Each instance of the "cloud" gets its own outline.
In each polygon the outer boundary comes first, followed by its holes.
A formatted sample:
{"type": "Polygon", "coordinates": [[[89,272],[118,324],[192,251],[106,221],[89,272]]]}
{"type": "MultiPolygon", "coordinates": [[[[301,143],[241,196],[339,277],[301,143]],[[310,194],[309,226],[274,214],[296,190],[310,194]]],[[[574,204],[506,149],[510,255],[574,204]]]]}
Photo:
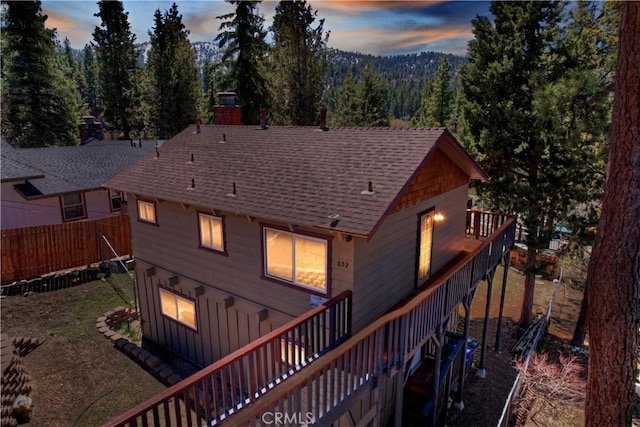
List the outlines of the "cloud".
{"type": "MultiPolygon", "coordinates": [[[[99,22],[97,19],[87,19],[85,13],[80,13],[81,17],[76,16],[79,13],[68,13],[71,12],[63,9],[47,8],[43,7],[43,13],[49,17],[45,22],[46,28],[56,28],[58,37],[62,40],[66,37],[70,40],[71,44],[75,47],[81,47],[90,42],[94,28],[99,22]]],[[[91,13],[91,18],[94,18],[91,13]]]]}
{"type": "Polygon", "coordinates": [[[424,50],[436,50],[436,46],[448,53],[462,54],[466,53],[466,42],[472,38],[471,26],[461,25],[454,25],[450,26],[426,27],[415,27],[404,31],[394,27],[382,28],[361,28],[353,30],[335,31],[331,33],[330,45],[343,50],[352,50],[371,54],[382,55],[418,52],[424,50]],[[447,40],[455,40],[454,44],[448,45],[447,40]]]}

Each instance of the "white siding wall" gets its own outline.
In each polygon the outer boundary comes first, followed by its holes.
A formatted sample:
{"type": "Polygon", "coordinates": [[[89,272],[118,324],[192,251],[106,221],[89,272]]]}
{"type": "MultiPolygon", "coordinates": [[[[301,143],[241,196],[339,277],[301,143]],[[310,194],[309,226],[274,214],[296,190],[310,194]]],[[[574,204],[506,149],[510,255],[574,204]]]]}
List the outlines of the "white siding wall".
{"type": "Polygon", "coordinates": [[[444,215],[444,221],[434,223],[432,258],[431,270],[433,274],[463,250],[466,215],[466,204],[469,186],[465,185],[427,201],[389,216],[368,243],[363,239],[356,239],[353,308],[353,324],[354,332],[362,328],[396,304],[414,289],[415,283],[417,235],[418,231],[418,213],[434,207],[436,212],[444,215]]]}

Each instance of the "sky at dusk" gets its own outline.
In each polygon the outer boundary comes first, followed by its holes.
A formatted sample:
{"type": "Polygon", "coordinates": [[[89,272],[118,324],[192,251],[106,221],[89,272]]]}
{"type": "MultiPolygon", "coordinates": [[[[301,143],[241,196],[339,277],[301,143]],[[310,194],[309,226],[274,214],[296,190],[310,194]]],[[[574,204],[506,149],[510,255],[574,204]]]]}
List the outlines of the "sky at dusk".
{"type": "MultiPolygon", "coordinates": [[[[471,21],[476,15],[489,16],[489,2],[473,1],[363,1],[311,0],[310,4],[318,14],[318,19],[325,18],[324,30],[331,32],[328,45],[333,48],[376,55],[389,55],[433,51],[465,55],[468,41],[472,38],[471,21]]],[[[99,10],[96,1],[43,0],[42,5],[43,12],[49,17],[46,23],[48,27],[57,29],[60,40],[68,37],[73,48],[81,48],[91,41],[93,29],[101,22],[94,15],[99,10]]],[[[176,1],[186,27],[190,32],[190,41],[212,41],[217,34],[221,21],[215,17],[233,12],[234,6],[220,0],[206,1],[176,1]]],[[[148,31],[152,28],[154,11],[159,9],[163,12],[171,7],[172,1],[123,1],[125,11],[129,12],[129,21],[138,42],[149,41],[148,31]]],[[[265,28],[271,25],[277,1],[263,1],[258,8],[265,19],[265,28]]]]}

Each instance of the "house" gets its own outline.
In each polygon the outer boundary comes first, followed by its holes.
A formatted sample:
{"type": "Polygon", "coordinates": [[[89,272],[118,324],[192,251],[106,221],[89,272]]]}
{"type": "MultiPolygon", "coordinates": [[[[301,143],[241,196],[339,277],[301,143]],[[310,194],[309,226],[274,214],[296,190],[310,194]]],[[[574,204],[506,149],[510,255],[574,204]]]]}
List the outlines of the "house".
{"type": "MultiPolygon", "coordinates": [[[[313,409],[315,422],[331,423],[347,412],[357,420],[366,420],[373,409],[378,421],[402,414],[401,396],[408,379],[428,358],[443,379],[433,382],[433,394],[426,396],[419,409],[434,420],[441,418],[442,398],[457,388],[460,397],[469,348],[475,346],[468,342],[468,308],[479,280],[492,280],[496,265],[505,259],[513,243],[515,221],[502,214],[485,242],[473,241],[472,250],[464,234],[467,226],[467,199],[469,180],[489,178],[446,129],[334,128],[196,125],[187,128],[105,185],[128,196],[143,336],[147,339],[206,369],[160,396],[120,417],[109,425],[142,425],[165,415],[170,418],[181,413],[168,414],[167,399],[182,398],[189,418],[195,404],[195,416],[219,422],[257,401],[263,410],[280,398],[313,409]],[[330,401],[340,409],[324,414],[312,392],[327,394],[327,372],[340,371],[329,380],[351,385],[349,393],[336,385],[336,399],[330,401]],[[457,330],[458,311],[463,305],[467,313],[463,336],[445,332],[457,330]],[[318,368],[306,369],[326,357],[334,357],[318,368]],[[271,389],[281,387],[301,387],[276,394],[271,389]],[[231,389],[224,399],[217,395],[231,389]]],[[[482,360],[486,347],[486,338],[482,344],[482,360]]]]}
{"type": "Polygon", "coordinates": [[[134,148],[131,141],[94,141],[82,146],[47,147],[39,148],[14,148],[2,140],[0,155],[1,163],[1,229],[6,229],[62,223],[71,221],[90,220],[120,214],[124,197],[120,192],[106,190],[102,185],[113,176],[138,160],[147,152],[154,150],[155,142],[147,141],[136,143],[134,148]]]}
{"type": "Polygon", "coordinates": [[[202,126],[200,134],[192,127],[175,136],[160,149],[108,182],[109,189],[127,194],[130,204],[133,247],[145,337],[204,367],[263,334],[310,309],[315,301],[329,299],[347,290],[353,291],[353,330],[358,330],[373,321],[462,251],[466,219],[455,212],[465,212],[469,179],[487,177],[446,130],[332,129],[326,132],[306,127],[271,127],[260,131],[250,126],[202,126]],[[224,302],[233,297],[233,307],[224,302]],[[257,322],[257,313],[267,317],[257,322]]]}

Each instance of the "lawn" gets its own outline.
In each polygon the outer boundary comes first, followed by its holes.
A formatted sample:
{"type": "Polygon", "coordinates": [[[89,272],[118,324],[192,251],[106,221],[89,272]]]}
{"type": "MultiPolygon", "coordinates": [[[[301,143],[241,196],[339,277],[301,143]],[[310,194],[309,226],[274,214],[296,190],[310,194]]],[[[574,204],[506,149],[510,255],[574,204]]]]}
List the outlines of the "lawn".
{"type": "Polygon", "coordinates": [[[47,339],[44,344],[25,357],[25,364],[32,379],[33,390],[31,396],[35,405],[31,426],[98,426],[119,414],[165,389],[164,385],[113,346],[95,327],[96,318],[118,306],[127,305],[132,295],[131,280],[125,275],[114,275],[105,280],[93,282],[58,291],[3,298],[1,302],[2,332],[12,336],[22,336],[47,339]]]}

